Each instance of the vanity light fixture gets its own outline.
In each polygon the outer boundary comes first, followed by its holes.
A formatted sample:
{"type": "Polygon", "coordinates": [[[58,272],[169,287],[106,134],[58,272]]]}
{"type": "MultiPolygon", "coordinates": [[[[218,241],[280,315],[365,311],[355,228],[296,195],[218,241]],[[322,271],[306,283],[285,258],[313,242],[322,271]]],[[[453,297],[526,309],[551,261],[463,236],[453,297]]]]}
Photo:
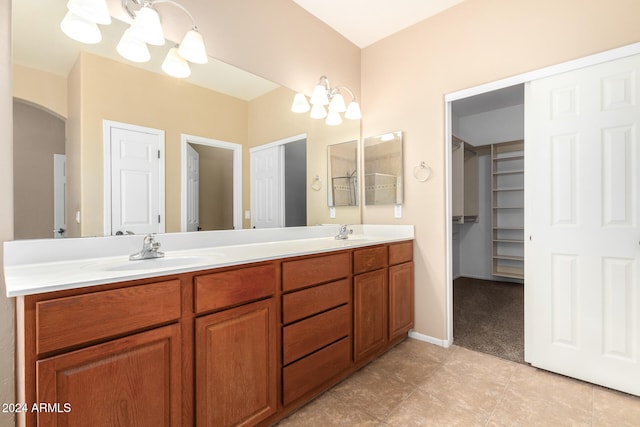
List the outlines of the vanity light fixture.
{"type": "MultiPolygon", "coordinates": [[[[117,52],[126,59],[135,62],[146,62],[150,60],[151,56],[147,45],[164,45],[165,41],[160,15],[155,6],[164,3],[169,4],[182,10],[192,20],[192,27],[186,34],[180,44],[170,49],[163,63],[162,68],[165,73],[178,78],[184,78],[191,74],[188,62],[203,64],[207,63],[208,59],[202,36],[198,30],[193,17],[185,7],[173,0],[121,0],[122,7],[133,20],[132,24],[124,33],[116,48],[117,52]]],[[[67,4],[68,12],[61,23],[61,29],[66,35],[75,40],[84,43],[99,43],[102,38],[98,25],[109,25],[111,21],[106,0],[69,0],[67,4]]]]}
{"type": "Polygon", "coordinates": [[[97,24],[108,25],[112,22],[105,0],[69,0],[67,4],[68,11],[60,25],[63,32],[69,37],[77,41],[88,44],[94,44],[98,43],[102,40],[102,36],[97,24]]]}
{"type": "Polygon", "coordinates": [[[354,93],[348,88],[344,86],[337,86],[332,88],[327,77],[323,75],[319,80],[313,91],[309,101],[303,93],[297,93],[294,98],[291,110],[297,113],[305,113],[311,110],[310,117],[314,119],[319,119],[326,118],[326,124],[334,126],[342,123],[342,118],[340,113],[343,113],[345,119],[354,120],[358,120],[362,118],[360,107],[356,100],[354,93]],[[342,91],[346,92],[352,97],[347,107],[342,91]]]}

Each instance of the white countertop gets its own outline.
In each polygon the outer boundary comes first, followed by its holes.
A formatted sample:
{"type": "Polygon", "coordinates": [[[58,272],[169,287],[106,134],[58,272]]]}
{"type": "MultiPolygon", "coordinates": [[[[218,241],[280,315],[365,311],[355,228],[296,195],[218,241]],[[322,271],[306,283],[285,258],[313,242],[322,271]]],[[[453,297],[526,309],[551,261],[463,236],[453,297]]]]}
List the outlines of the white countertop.
{"type": "Polygon", "coordinates": [[[68,239],[27,240],[4,242],[4,275],[7,296],[11,297],[77,288],[102,284],[175,274],[309,254],[335,251],[344,249],[414,239],[414,228],[410,225],[356,225],[349,227],[355,230],[346,241],[333,239],[339,227],[334,225],[278,229],[244,230],[161,234],[156,236],[166,257],[152,260],[129,261],[129,255],[141,250],[143,235],[68,239]]]}

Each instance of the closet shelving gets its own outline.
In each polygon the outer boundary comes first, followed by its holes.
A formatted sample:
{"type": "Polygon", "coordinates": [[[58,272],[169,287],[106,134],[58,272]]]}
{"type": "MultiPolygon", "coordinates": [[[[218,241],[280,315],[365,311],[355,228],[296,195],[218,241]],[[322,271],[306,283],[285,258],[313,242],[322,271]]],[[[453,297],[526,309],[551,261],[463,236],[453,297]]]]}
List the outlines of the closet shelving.
{"type": "Polygon", "coordinates": [[[492,274],[497,276],[520,279],[524,278],[524,140],[518,140],[491,145],[492,184],[491,199],[492,215],[492,274]]]}
{"type": "Polygon", "coordinates": [[[478,154],[476,148],[456,136],[452,136],[452,215],[455,222],[462,224],[466,222],[478,222],[479,208],[479,189],[478,185],[479,177],[478,154]]]}

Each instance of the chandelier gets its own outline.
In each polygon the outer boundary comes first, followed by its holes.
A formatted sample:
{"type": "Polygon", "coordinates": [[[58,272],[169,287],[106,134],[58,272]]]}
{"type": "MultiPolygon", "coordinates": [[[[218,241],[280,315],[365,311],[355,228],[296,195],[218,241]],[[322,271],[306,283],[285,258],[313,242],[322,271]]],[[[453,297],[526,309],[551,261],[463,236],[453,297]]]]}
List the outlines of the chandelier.
{"type": "MultiPolygon", "coordinates": [[[[149,61],[151,56],[147,45],[153,45],[160,46],[165,44],[164,32],[161,23],[160,15],[155,6],[164,3],[175,7],[183,11],[192,20],[192,28],[186,34],[180,44],[175,46],[170,49],[162,65],[163,71],[169,75],[179,78],[188,77],[191,73],[188,62],[199,64],[207,63],[208,59],[202,36],[198,30],[193,17],[185,7],[172,0],[122,0],[122,7],[133,20],[129,28],[125,31],[116,48],[117,52],[124,58],[130,61],[141,63],[149,61]]],[[[112,20],[105,0],[69,0],[67,4],[68,11],[60,25],[63,32],[69,37],[77,41],[88,44],[98,43],[103,39],[98,25],[109,25],[112,20]]]]}
{"type": "Polygon", "coordinates": [[[362,118],[360,107],[356,100],[354,93],[348,88],[344,86],[337,86],[332,88],[327,77],[322,75],[308,102],[304,93],[297,93],[294,98],[291,110],[297,113],[305,113],[311,110],[310,117],[314,119],[321,119],[326,118],[326,124],[335,126],[342,124],[342,119],[339,113],[344,113],[344,118],[350,120],[358,120],[362,118]],[[351,101],[346,105],[342,91],[348,93],[351,97],[351,101]],[[326,110],[324,106],[328,106],[326,110]]]}

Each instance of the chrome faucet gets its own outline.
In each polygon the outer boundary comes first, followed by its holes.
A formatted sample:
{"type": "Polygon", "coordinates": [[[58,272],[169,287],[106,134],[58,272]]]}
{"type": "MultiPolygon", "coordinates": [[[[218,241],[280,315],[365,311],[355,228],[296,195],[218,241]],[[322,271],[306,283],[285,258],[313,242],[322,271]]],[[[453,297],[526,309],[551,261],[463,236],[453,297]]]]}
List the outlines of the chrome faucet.
{"type": "Polygon", "coordinates": [[[340,225],[339,232],[339,234],[335,236],[336,241],[337,240],[344,240],[348,239],[348,234],[352,234],[353,233],[353,229],[348,229],[348,224],[343,224],[345,225],[340,225]]]}
{"type": "Polygon", "coordinates": [[[155,234],[147,234],[144,238],[143,243],[143,247],[141,251],[134,254],[130,255],[129,260],[140,260],[149,259],[160,258],[164,257],[164,252],[158,251],[161,245],[159,242],[155,241],[155,234]]]}

